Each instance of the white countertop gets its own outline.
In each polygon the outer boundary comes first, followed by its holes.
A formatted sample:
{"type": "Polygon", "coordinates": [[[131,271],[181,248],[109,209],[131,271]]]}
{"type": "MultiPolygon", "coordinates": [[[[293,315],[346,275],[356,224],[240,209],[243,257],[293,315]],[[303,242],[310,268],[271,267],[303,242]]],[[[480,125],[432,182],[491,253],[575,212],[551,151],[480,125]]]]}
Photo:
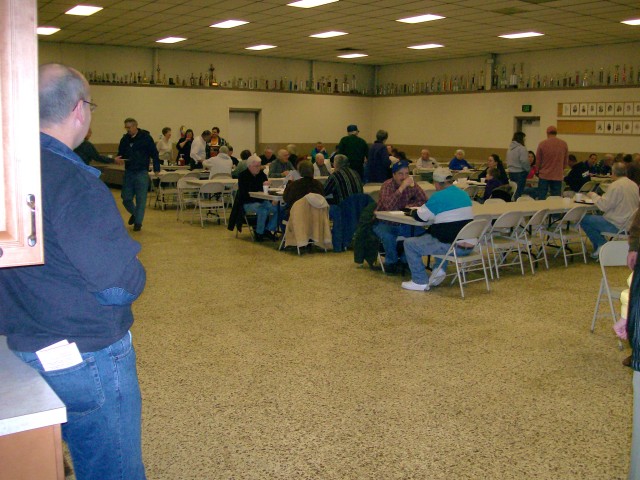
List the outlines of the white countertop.
{"type": "Polygon", "coordinates": [[[0,435],[6,435],[48,426],[65,423],[67,419],[65,406],[53,391],[37,372],[19,360],[8,348],[6,344],[6,337],[0,335],[0,435]]]}

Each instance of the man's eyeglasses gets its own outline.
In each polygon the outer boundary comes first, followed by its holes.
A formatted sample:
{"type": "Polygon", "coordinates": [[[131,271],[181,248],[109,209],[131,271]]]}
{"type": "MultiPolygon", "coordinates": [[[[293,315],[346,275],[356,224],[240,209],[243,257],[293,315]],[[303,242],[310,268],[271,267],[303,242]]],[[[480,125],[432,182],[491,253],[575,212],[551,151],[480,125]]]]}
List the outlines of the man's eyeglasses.
{"type": "Polygon", "coordinates": [[[95,110],[98,106],[98,105],[89,101],[83,100],[82,100],[84,104],[88,104],[91,112],[95,111],[95,110]]]}

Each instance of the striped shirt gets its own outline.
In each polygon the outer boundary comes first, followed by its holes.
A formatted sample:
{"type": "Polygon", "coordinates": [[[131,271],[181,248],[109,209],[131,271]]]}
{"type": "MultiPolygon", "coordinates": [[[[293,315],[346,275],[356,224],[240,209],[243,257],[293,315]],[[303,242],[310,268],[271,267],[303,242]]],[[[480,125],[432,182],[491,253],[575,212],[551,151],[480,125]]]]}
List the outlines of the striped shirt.
{"type": "Polygon", "coordinates": [[[328,178],[324,188],[324,196],[333,195],[334,204],[338,204],[351,195],[364,192],[359,174],[350,168],[346,167],[335,171],[328,178]]]}

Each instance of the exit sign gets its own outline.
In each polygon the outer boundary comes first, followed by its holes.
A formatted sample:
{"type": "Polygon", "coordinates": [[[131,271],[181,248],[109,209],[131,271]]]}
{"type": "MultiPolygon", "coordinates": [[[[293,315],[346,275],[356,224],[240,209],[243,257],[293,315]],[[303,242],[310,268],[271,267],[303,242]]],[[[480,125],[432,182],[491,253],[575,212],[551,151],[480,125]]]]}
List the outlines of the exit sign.
{"type": "Polygon", "coordinates": [[[527,113],[533,112],[532,111],[532,105],[522,105],[522,112],[527,113]]]}

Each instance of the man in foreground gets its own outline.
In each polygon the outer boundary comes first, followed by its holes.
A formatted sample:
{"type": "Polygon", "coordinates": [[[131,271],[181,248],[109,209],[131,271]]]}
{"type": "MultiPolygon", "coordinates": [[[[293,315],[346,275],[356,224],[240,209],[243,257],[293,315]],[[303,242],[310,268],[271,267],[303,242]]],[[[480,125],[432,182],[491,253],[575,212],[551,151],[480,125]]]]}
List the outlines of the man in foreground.
{"type": "Polygon", "coordinates": [[[133,322],[131,304],[143,291],[146,279],[144,269],[137,257],[141,246],[127,234],[111,193],[99,178],[99,171],[86,165],[72,150],[82,142],[91,122],[92,103],[88,83],[78,71],[59,64],[47,64],[40,67],[39,78],[40,132],[45,265],[0,269],[0,333],[7,336],[8,345],[22,361],[38,371],[66,405],[68,421],[62,425],[62,435],[69,448],[77,480],[142,480],[146,478],[141,453],[141,399],[136,369],[136,359],[129,330],[133,322]]]}
{"type": "Polygon", "coordinates": [[[128,117],[124,122],[127,133],[123,136],[119,144],[117,160],[124,159],[125,163],[125,172],[121,195],[124,207],[131,215],[128,222],[129,225],[134,225],[133,231],[140,231],[143,222],[149,185],[149,162],[153,159],[153,171],[157,174],[160,170],[159,155],[155,144],[149,132],[138,128],[137,120],[128,117]]]}
{"type": "MultiPolygon", "coordinates": [[[[422,260],[423,256],[446,253],[457,235],[466,224],[473,220],[472,203],[467,193],[452,185],[453,179],[448,169],[439,168],[434,171],[434,183],[436,191],[423,206],[419,207],[415,214],[417,220],[429,223],[430,227],[426,234],[418,237],[407,238],[404,243],[405,255],[411,272],[412,280],[401,283],[403,288],[409,290],[416,290],[423,291],[441,283],[445,276],[445,264],[429,277],[422,260]]],[[[472,252],[474,245],[466,244],[468,248],[458,247],[458,255],[463,256],[472,252]]]]}

